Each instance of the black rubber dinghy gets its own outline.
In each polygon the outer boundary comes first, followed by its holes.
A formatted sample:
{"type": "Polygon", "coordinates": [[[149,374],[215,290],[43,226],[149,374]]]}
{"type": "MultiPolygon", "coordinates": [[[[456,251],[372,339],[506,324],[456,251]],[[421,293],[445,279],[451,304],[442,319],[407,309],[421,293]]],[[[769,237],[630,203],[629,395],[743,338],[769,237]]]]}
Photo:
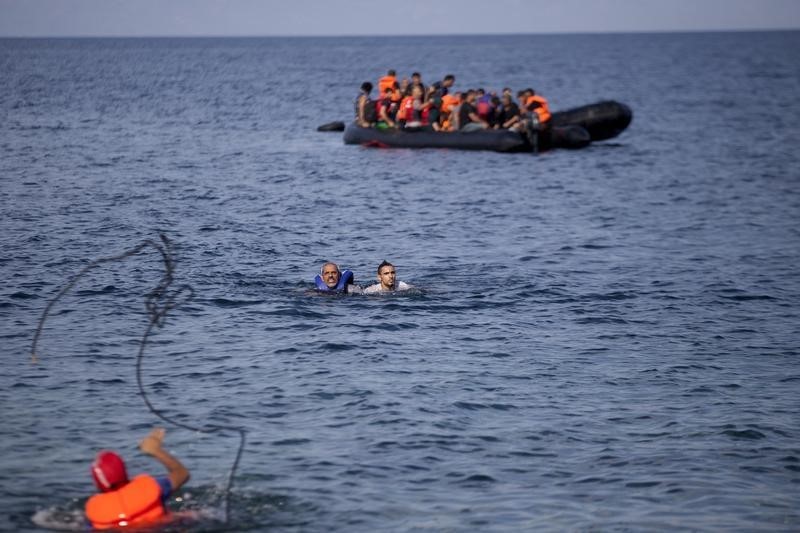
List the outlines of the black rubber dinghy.
{"type": "Polygon", "coordinates": [[[371,147],[396,148],[444,148],[468,150],[491,150],[499,152],[520,152],[543,151],[556,148],[578,149],[589,145],[591,141],[609,139],[621,133],[631,123],[632,113],[628,106],[611,100],[555,113],[547,128],[534,136],[507,130],[482,130],[474,132],[437,132],[430,130],[381,130],[374,128],[363,128],[351,122],[344,130],[344,144],[354,144],[371,147]]]}

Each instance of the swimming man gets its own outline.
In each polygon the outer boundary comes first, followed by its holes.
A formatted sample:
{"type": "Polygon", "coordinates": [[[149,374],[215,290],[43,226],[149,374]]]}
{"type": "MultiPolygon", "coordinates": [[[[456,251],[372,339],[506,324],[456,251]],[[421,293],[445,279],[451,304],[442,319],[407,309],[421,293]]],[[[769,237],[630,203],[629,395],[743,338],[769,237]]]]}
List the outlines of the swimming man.
{"type": "Polygon", "coordinates": [[[378,267],[377,272],[377,278],[380,283],[370,286],[363,290],[363,294],[376,294],[399,291],[410,290],[412,286],[396,279],[396,269],[394,265],[384,260],[378,267]]]}
{"type": "Polygon", "coordinates": [[[85,506],[86,515],[94,528],[99,529],[119,528],[132,525],[141,526],[156,522],[167,514],[166,504],[170,495],[184,485],[191,475],[181,462],[163,449],[162,444],[165,433],[164,428],[155,428],[141,441],[139,447],[142,452],[155,458],[167,468],[167,476],[154,477],[146,474],[139,475],[129,481],[124,462],[120,456],[110,451],[100,451],[91,466],[91,473],[96,485],[100,492],[89,498],[85,506]]]}
{"type": "Polygon", "coordinates": [[[321,267],[320,274],[315,277],[315,287],[317,291],[329,293],[351,293],[360,292],[360,287],[354,285],[354,276],[352,272],[348,270],[341,272],[337,264],[332,262],[327,262],[321,267]]]}

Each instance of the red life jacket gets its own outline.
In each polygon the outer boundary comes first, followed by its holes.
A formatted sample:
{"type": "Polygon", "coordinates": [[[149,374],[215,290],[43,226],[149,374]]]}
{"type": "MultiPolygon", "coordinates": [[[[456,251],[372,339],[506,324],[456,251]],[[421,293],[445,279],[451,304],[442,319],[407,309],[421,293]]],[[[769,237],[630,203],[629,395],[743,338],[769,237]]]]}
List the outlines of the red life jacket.
{"type": "Polygon", "coordinates": [[[430,116],[431,106],[427,106],[422,109],[422,110],[420,114],[420,121],[423,126],[426,126],[430,124],[430,116]]]}
{"type": "Polygon", "coordinates": [[[479,100],[476,104],[476,112],[482,119],[487,120],[489,116],[491,108],[490,103],[484,100],[479,100]]]}
{"type": "Polygon", "coordinates": [[[135,524],[141,525],[148,522],[153,522],[165,515],[166,511],[161,503],[161,488],[154,477],[147,475],[139,475],[119,489],[94,495],[86,503],[85,510],[87,517],[94,528],[99,529],[119,528],[135,524]]]}
{"type": "Polygon", "coordinates": [[[404,120],[411,123],[414,119],[414,105],[413,107],[414,99],[410,96],[406,96],[402,101],[398,110],[397,117],[396,115],[397,120],[404,120]]]}

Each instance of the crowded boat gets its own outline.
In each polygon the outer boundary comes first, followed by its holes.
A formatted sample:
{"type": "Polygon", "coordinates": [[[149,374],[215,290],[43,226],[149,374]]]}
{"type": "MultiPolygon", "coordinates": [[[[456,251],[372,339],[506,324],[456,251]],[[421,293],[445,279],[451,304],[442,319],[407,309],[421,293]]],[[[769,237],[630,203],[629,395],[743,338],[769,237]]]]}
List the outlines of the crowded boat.
{"type": "Polygon", "coordinates": [[[532,88],[519,89],[515,94],[506,86],[500,93],[479,88],[460,91],[452,91],[456,76],[450,74],[426,87],[419,72],[413,72],[409,78],[398,79],[395,69],[389,71],[377,82],[377,98],[372,97],[374,86],[369,80],[362,83],[360,91],[354,101],[355,124],[363,128],[374,128],[378,130],[393,130],[451,132],[474,132],[484,130],[508,130],[522,132],[542,130],[547,127],[552,116],[546,99],[532,88]]]}

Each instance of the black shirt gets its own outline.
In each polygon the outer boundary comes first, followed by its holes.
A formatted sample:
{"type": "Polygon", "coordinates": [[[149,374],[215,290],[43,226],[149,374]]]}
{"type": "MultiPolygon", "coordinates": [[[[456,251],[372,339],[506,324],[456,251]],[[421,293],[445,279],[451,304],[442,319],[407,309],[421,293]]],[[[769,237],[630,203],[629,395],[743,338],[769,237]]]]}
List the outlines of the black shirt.
{"type": "Polygon", "coordinates": [[[507,106],[503,106],[501,115],[500,116],[500,123],[501,125],[510,120],[515,116],[519,116],[519,108],[516,103],[512,102],[507,106]]]}
{"type": "Polygon", "coordinates": [[[459,113],[459,129],[463,128],[467,124],[473,122],[469,115],[471,114],[475,114],[476,110],[474,106],[467,102],[463,102],[460,106],[459,113]]]}

